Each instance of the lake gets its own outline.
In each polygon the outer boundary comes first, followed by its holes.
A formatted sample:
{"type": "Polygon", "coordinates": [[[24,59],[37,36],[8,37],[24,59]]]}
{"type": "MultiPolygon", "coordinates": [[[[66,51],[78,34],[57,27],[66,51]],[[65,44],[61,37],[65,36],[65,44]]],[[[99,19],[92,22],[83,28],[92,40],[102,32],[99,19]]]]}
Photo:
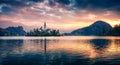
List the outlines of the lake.
{"type": "Polygon", "coordinates": [[[120,65],[120,37],[106,37],[88,36],[62,36],[60,37],[0,37],[0,65],[120,65]]]}

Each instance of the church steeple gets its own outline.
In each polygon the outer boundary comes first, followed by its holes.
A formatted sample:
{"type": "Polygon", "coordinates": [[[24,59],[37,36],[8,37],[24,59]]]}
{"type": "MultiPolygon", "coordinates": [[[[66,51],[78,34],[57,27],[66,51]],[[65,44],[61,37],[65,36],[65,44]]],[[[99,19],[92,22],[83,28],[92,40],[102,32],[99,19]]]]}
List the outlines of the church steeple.
{"type": "Polygon", "coordinates": [[[46,30],[46,22],[44,22],[44,30],[46,30]]]}

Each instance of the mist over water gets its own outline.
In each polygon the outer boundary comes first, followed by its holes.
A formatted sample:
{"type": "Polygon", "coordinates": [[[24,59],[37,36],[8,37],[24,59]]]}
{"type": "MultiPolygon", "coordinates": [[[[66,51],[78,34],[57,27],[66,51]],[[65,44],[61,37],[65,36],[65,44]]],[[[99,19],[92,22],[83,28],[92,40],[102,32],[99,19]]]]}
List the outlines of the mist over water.
{"type": "Polygon", "coordinates": [[[65,36],[61,37],[0,37],[0,65],[119,65],[120,63],[120,37],[98,37],[88,36],[90,37],[84,36],[65,36]]]}

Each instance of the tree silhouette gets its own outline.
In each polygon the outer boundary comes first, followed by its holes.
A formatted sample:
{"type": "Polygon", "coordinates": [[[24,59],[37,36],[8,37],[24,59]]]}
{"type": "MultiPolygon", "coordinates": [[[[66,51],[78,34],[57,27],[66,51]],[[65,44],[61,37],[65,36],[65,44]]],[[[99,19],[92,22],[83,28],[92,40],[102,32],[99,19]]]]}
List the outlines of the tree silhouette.
{"type": "Polygon", "coordinates": [[[27,36],[60,36],[60,34],[59,30],[49,29],[44,30],[41,26],[40,28],[38,28],[34,29],[27,33],[27,36]]]}
{"type": "Polygon", "coordinates": [[[110,29],[107,33],[107,35],[112,36],[120,36],[120,24],[115,25],[112,29],[110,29]]]}

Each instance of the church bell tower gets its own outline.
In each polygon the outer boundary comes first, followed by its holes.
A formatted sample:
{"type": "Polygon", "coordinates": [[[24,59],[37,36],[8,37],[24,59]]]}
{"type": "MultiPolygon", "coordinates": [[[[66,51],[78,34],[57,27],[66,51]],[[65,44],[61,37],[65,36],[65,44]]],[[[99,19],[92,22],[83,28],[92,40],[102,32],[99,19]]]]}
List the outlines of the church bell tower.
{"type": "Polygon", "coordinates": [[[44,22],[44,30],[46,30],[46,22],[44,22]]]}

